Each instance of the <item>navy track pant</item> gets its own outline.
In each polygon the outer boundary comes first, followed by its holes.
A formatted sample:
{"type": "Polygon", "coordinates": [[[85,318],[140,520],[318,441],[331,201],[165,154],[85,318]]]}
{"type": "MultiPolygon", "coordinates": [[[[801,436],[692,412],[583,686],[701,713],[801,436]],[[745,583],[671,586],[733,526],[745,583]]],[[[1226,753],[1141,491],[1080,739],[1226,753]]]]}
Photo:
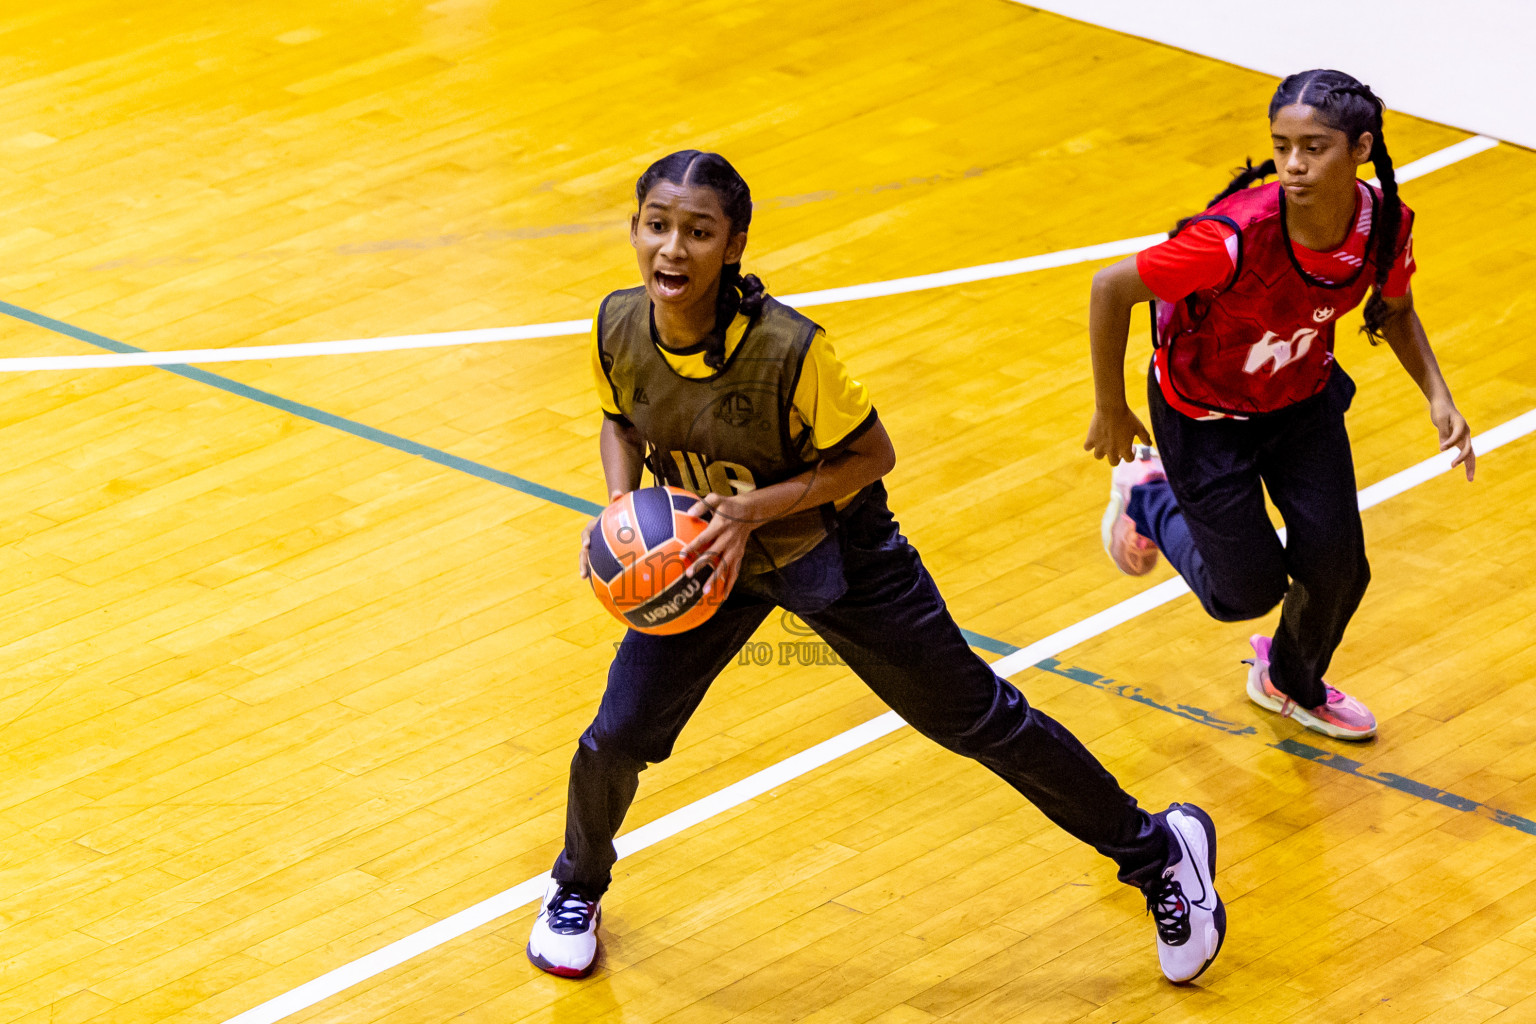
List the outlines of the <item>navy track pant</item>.
{"type": "Polygon", "coordinates": [[[1343,420],[1355,390],[1354,382],[1337,366],[1323,392],[1282,410],[1244,420],[1195,420],[1169,407],[1155,381],[1148,379],[1152,428],[1168,479],[1133,488],[1127,512],[1143,535],[1154,541],[1213,617],[1226,622],[1257,618],[1284,601],[1272,646],[1271,681],[1302,707],[1315,708],[1326,700],[1323,676],[1370,581],[1349,441],[1343,420]],[[1286,542],[1280,541],[1265,509],[1264,487],[1286,523],[1286,542]]]}
{"type": "Polygon", "coordinates": [[[1088,750],[1057,722],[1030,706],[1018,689],[1000,677],[969,647],[914,548],[901,535],[879,484],[837,532],[801,559],[777,571],[740,579],[715,616],[684,635],[658,636],[629,631],[616,655],[596,719],[581,737],[571,767],[565,844],[552,876],[596,895],[607,890],[616,856],[612,842],[634,798],[642,769],[669,756],[677,737],[712,682],[776,605],[792,611],[810,625],[873,691],[916,730],[950,750],[975,759],[1019,791],[1055,823],[1117,863],[1120,879],[1141,889],[1160,875],[1174,853],[1167,825],[1145,812],[1088,750]]]}

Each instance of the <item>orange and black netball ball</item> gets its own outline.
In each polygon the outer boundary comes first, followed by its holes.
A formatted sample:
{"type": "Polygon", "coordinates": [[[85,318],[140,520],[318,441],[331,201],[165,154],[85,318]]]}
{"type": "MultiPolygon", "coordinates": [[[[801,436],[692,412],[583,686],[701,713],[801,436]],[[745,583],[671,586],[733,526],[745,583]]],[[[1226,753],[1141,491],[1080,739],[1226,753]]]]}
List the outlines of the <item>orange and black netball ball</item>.
{"type": "Polygon", "coordinates": [[[589,540],[590,581],[600,601],[619,621],[639,631],[659,635],[683,633],[712,617],[724,595],[704,594],[704,586],[712,579],[714,565],[706,559],[690,577],[683,574],[694,560],[684,557],[683,548],[706,528],[706,520],[687,514],[699,496],[678,488],[657,486],[623,494],[604,510],[589,540]]]}

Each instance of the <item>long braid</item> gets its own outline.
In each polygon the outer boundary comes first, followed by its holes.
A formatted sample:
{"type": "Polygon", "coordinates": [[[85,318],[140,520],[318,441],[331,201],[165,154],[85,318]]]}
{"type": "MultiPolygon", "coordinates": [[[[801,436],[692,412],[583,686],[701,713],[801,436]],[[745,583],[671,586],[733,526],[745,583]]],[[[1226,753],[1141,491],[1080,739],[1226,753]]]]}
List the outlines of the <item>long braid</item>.
{"type": "Polygon", "coordinates": [[[1272,159],[1268,159],[1255,167],[1250,158],[1245,161],[1245,168],[1237,174],[1223,191],[1219,193],[1206,204],[1208,209],[1237,192],[1247,188],[1253,183],[1276,173],[1276,165],[1272,159]]]}
{"type": "Polygon", "coordinates": [[[716,331],[711,335],[710,344],[704,356],[707,365],[717,370],[723,368],[725,359],[725,330],[739,312],[751,317],[757,315],[768,297],[765,285],[755,274],[742,275],[739,263],[723,264],[717,300],[716,331]]]}
{"type": "Polygon", "coordinates": [[[708,337],[708,347],[704,355],[705,364],[716,370],[723,369],[725,362],[725,329],[733,320],[740,306],[740,263],[723,264],[719,281],[716,311],[716,328],[708,337]]]}
{"type": "Polygon", "coordinates": [[[1351,91],[1370,101],[1377,110],[1370,157],[1382,191],[1382,202],[1376,229],[1376,242],[1374,286],[1363,310],[1364,322],[1362,329],[1374,345],[1382,340],[1384,327],[1391,316],[1384,295],[1384,288],[1397,256],[1397,237],[1401,226],[1402,212],[1393,163],[1385,143],[1382,131],[1382,103],[1366,85],[1351,91]]]}
{"type": "MultiPolygon", "coordinates": [[[[1226,187],[1206,204],[1206,210],[1232,195],[1247,188],[1253,183],[1274,174],[1276,167],[1273,160],[1267,160],[1256,166],[1247,158],[1243,169],[1239,171],[1226,187]]],[[[1172,234],[1177,235],[1195,217],[1186,217],[1177,222],[1172,234]]]]}

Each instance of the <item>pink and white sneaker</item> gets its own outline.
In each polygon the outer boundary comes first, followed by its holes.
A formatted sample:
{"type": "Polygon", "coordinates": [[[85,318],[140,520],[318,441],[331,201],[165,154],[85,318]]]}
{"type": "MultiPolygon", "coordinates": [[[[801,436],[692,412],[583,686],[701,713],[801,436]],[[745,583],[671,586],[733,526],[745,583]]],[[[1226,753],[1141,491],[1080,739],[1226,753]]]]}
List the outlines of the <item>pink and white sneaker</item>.
{"type": "Polygon", "coordinates": [[[1105,550],[1118,568],[1127,575],[1142,576],[1154,569],[1158,556],[1158,549],[1152,540],[1139,534],[1136,525],[1126,513],[1133,486],[1167,478],[1155,449],[1145,445],[1134,445],[1134,461],[1119,463],[1112,471],[1110,499],[1101,523],[1101,536],[1105,550]]]}
{"type": "Polygon", "coordinates": [[[1293,719],[1305,727],[1336,739],[1358,741],[1370,739],[1376,734],[1377,724],[1373,715],[1360,701],[1325,683],[1327,697],[1324,704],[1315,708],[1303,708],[1276,688],[1269,678],[1271,637],[1256,634],[1249,639],[1255,655],[1252,659],[1242,659],[1250,666],[1246,689],[1250,700],[1262,707],[1293,719]]]}

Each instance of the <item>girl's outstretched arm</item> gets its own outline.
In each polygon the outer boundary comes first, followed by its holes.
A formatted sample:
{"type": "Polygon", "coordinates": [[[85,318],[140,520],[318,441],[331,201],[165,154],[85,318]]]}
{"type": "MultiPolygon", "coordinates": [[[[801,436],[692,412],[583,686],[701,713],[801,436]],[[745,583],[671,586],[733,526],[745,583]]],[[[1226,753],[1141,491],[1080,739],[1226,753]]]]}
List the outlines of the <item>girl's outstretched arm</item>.
{"type": "Polygon", "coordinates": [[[1107,458],[1111,465],[1134,460],[1133,446],[1137,438],[1151,445],[1150,432],[1128,405],[1125,393],[1124,365],[1132,309],[1138,303],[1153,300],[1154,294],[1140,278],[1135,257],[1130,256],[1094,274],[1090,301],[1089,332],[1095,391],[1095,409],[1084,447],[1097,458],[1107,458]]]}
{"type": "Polygon", "coordinates": [[[644,442],[638,431],[631,425],[605,417],[600,434],[600,456],[610,501],[637,488],[640,484],[644,463],[644,442]]]}
{"type": "Polygon", "coordinates": [[[1452,468],[1464,464],[1467,481],[1472,481],[1475,471],[1475,456],[1470,428],[1456,407],[1429,343],[1425,330],[1414,308],[1411,291],[1401,297],[1384,299],[1391,315],[1383,327],[1383,334],[1401,364],[1429,401],[1431,418],[1437,430],[1442,451],[1455,447],[1460,451],[1452,463],[1452,468]]]}
{"type": "MultiPolygon", "coordinates": [[[[600,456],[610,501],[638,487],[644,466],[643,441],[637,430],[631,425],[605,417],[600,432],[600,456]]],[[[590,572],[589,561],[590,534],[599,520],[595,516],[582,528],[579,558],[579,570],[581,578],[588,578],[590,572]]]]}

